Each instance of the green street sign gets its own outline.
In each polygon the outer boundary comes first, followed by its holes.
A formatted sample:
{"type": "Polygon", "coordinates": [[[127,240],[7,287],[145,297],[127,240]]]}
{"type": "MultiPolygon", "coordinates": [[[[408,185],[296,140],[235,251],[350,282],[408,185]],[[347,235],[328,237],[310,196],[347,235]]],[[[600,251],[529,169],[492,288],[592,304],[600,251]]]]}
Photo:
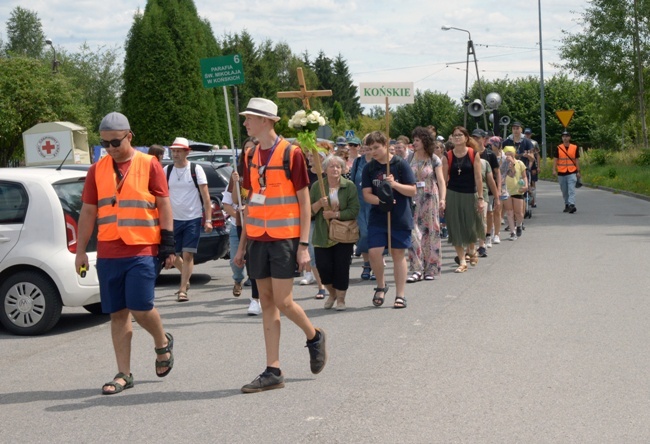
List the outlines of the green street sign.
{"type": "Polygon", "coordinates": [[[240,84],[244,83],[244,76],[242,60],[239,54],[202,59],[200,61],[203,84],[204,88],[212,88],[222,86],[227,86],[240,84]]]}

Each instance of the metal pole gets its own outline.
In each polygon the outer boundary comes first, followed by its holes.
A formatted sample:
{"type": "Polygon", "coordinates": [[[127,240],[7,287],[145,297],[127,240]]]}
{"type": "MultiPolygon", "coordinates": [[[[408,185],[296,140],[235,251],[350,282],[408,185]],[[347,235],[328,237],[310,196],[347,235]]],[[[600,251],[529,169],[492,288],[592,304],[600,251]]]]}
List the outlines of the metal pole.
{"type": "MultiPolygon", "coordinates": [[[[477,60],[472,40],[470,39],[468,43],[468,52],[471,47],[471,52],[473,56],[474,60],[475,68],[477,76],[477,80],[479,91],[480,100],[483,101],[484,99],[482,92],[482,88],[477,62],[477,60]]],[[[489,130],[487,122],[486,112],[483,113],[484,126],[486,131],[489,130]]],[[[478,119],[477,121],[477,128],[478,126],[478,119]]]]}
{"type": "Polygon", "coordinates": [[[466,67],[466,75],[465,90],[465,94],[463,99],[464,117],[464,127],[467,128],[467,120],[469,100],[468,93],[468,86],[469,64],[470,55],[472,52],[473,44],[471,38],[471,33],[470,35],[467,44],[466,67]]]}
{"type": "MultiPolygon", "coordinates": [[[[234,89],[234,97],[235,115],[239,117],[239,107],[238,92],[238,88],[235,84],[234,89]]],[[[242,148],[241,137],[241,126],[238,121],[237,130],[237,145],[240,149],[242,148]]]]}
{"type": "Polygon", "coordinates": [[[541,4],[541,0],[538,0],[539,31],[540,60],[540,104],[541,112],[542,158],[545,163],[547,156],[546,128],[545,115],[545,98],[544,81],[543,58],[542,33],[541,4]]]}
{"type": "MultiPolygon", "coordinates": [[[[227,119],[228,124],[231,147],[234,160],[233,171],[237,171],[238,160],[236,150],[235,150],[233,134],[229,108],[229,103],[226,86],[222,86],[223,90],[226,109],[227,119]]],[[[239,183],[233,184],[233,186],[236,190],[238,208],[240,212],[240,219],[243,224],[244,218],[242,207],[241,195],[239,183]]]]}

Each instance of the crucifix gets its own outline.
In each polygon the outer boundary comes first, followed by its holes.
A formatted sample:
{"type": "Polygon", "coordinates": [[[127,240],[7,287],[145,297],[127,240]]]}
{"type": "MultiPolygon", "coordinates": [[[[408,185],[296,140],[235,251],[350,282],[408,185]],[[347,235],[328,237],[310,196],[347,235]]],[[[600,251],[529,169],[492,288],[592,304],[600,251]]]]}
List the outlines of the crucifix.
{"type": "Polygon", "coordinates": [[[278,92],[277,94],[278,98],[298,98],[302,100],[305,109],[311,109],[310,106],[309,99],[313,97],[321,97],[332,96],[332,90],[307,90],[306,84],[302,68],[298,66],[297,71],[297,75],[300,91],[294,91],[278,92]]]}
{"type": "MultiPolygon", "coordinates": [[[[277,97],[282,99],[287,98],[296,98],[301,99],[306,110],[310,110],[309,98],[316,97],[321,97],[332,96],[332,90],[308,90],[306,84],[302,68],[298,66],[297,71],[297,76],[300,89],[299,91],[286,91],[277,93],[277,97]]],[[[317,151],[313,150],[312,154],[319,180],[318,180],[321,196],[328,196],[325,192],[324,185],[322,178],[322,167],[320,157],[317,151]]]]}

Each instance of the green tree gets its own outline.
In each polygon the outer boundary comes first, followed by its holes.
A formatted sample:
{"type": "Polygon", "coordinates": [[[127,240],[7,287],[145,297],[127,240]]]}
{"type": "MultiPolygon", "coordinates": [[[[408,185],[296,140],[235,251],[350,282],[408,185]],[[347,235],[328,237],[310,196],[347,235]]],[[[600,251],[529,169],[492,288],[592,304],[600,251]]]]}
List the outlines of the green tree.
{"type": "Polygon", "coordinates": [[[37,13],[33,11],[18,6],[12,10],[9,18],[6,23],[8,41],[5,50],[12,54],[35,58],[40,58],[43,53],[43,48],[45,44],[45,37],[42,29],[42,25],[37,13]]]}
{"type": "Polygon", "coordinates": [[[440,134],[450,134],[453,127],[462,122],[459,105],[455,102],[446,94],[427,90],[423,91],[417,90],[415,96],[415,103],[399,106],[392,114],[392,121],[390,125],[390,134],[393,139],[401,134],[410,136],[411,132],[415,127],[422,126],[435,125],[440,134]]]}
{"type": "MultiPolygon", "coordinates": [[[[571,79],[565,73],[551,77],[545,81],[545,102],[547,150],[558,143],[563,127],[554,113],[559,110],[572,110],[576,111],[569,127],[572,134],[572,140],[586,147],[594,146],[611,148],[619,145],[616,137],[620,132],[607,119],[602,110],[605,93],[591,80],[571,79]]],[[[532,129],[535,139],[541,142],[540,83],[538,77],[530,76],[525,78],[509,79],[501,79],[490,82],[483,82],[483,91],[498,92],[504,101],[499,109],[500,116],[509,116],[512,122],[517,121],[532,129]]],[[[478,94],[476,84],[472,88],[472,94],[478,94]]],[[[498,130],[501,135],[502,126],[498,130]]],[[[506,132],[510,134],[510,126],[506,132]]]]}
{"type": "Polygon", "coordinates": [[[23,158],[22,133],[38,123],[52,121],[69,121],[90,128],[90,113],[88,107],[84,105],[77,89],[63,76],[52,74],[49,63],[37,59],[22,57],[0,58],[0,166],[6,166],[9,160],[23,158]]]}
{"type": "Polygon", "coordinates": [[[98,127],[103,116],[113,111],[120,110],[120,100],[123,84],[122,76],[123,72],[118,47],[107,48],[103,46],[94,51],[85,43],[80,47],[78,52],[72,53],[61,51],[59,56],[61,60],[60,73],[69,78],[71,82],[80,92],[84,103],[91,111],[91,117],[93,125],[90,137],[97,133],[98,127]]]}
{"type": "Polygon", "coordinates": [[[647,148],[647,134],[645,118],[645,103],[647,99],[644,85],[647,81],[648,72],[643,67],[643,61],[647,60],[650,49],[650,0],[592,0],[589,7],[582,13],[583,31],[574,34],[565,32],[560,51],[560,55],[565,62],[564,67],[581,76],[595,79],[607,99],[603,108],[611,121],[624,121],[636,113],[635,119],[642,128],[641,138],[647,148]]]}
{"type": "Polygon", "coordinates": [[[192,140],[214,143],[229,140],[224,103],[221,88],[203,89],[200,66],[200,59],[220,55],[220,51],[208,22],[199,18],[193,0],[148,0],[144,13],[137,12],[127,38],[124,71],[124,90],[122,102],[124,112],[130,119],[138,144],[169,143],[177,136],[184,136],[192,140]]]}
{"type": "Polygon", "coordinates": [[[333,62],[333,75],[332,82],[333,100],[339,102],[348,117],[352,119],[356,118],[361,114],[362,110],[357,93],[358,91],[357,86],[355,86],[350,72],[347,63],[340,53],[333,62]]]}
{"type": "MultiPolygon", "coordinates": [[[[330,90],[333,89],[334,83],[333,64],[332,60],[328,58],[321,49],[313,63],[313,67],[318,80],[318,89],[330,90]]],[[[335,99],[331,97],[323,99],[324,103],[329,107],[332,107],[335,99]]]]}

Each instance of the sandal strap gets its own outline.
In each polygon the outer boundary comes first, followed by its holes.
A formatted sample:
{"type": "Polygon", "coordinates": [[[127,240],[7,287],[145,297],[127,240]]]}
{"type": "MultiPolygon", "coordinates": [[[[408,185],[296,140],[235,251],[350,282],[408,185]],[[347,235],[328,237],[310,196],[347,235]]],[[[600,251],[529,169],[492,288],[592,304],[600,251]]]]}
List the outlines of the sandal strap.
{"type": "Polygon", "coordinates": [[[168,340],[168,344],[164,347],[160,348],[156,348],[154,349],[156,354],[160,355],[168,353],[171,353],[173,348],[173,336],[169,333],[165,333],[165,335],[168,340]]]}

